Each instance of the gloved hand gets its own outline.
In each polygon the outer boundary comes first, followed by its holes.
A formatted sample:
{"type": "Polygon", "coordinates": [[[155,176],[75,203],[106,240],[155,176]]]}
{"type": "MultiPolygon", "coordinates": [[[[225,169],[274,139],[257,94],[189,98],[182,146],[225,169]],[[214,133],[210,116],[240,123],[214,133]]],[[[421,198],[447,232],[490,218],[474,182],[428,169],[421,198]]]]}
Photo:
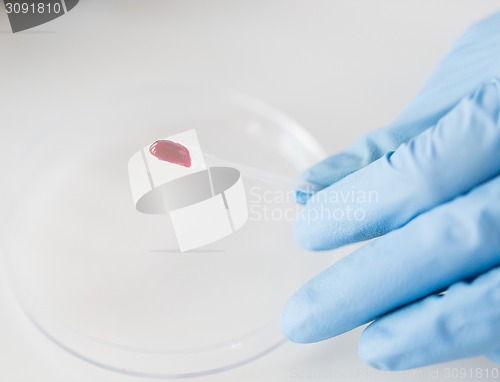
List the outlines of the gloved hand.
{"type": "Polygon", "coordinates": [[[440,64],[416,98],[389,127],[375,132],[355,143],[344,152],[329,158],[313,167],[304,174],[305,181],[327,186],[308,201],[296,225],[296,236],[300,244],[308,249],[324,250],[381,236],[333,265],[300,288],[289,300],[283,310],[281,320],[282,331],[292,341],[303,343],[319,341],[335,336],[374,320],[362,334],[359,351],[362,358],[375,368],[399,370],[483,354],[500,363],[500,12],[469,29],[440,64]]]}

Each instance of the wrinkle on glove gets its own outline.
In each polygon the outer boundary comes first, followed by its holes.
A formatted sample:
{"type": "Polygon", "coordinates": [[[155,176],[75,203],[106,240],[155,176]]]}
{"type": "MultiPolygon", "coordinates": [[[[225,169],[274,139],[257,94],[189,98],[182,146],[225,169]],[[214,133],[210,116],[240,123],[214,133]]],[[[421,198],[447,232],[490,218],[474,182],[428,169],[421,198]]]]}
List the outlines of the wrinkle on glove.
{"type": "Polygon", "coordinates": [[[377,320],[366,328],[361,338],[359,350],[361,357],[369,364],[377,369],[401,370],[481,355],[485,352],[493,352],[498,348],[500,333],[500,268],[497,268],[477,278],[471,283],[460,282],[454,285],[442,296],[432,296],[391,313],[377,320]]]}

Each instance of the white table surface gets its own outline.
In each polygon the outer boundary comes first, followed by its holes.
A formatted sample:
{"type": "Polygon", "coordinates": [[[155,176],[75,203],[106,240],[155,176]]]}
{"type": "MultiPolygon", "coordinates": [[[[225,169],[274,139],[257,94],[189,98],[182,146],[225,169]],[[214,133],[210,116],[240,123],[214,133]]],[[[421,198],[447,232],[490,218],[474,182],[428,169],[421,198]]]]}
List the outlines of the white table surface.
{"type": "MultiPolygon", "coordinates": [[[[289,114],[314,134],[328,151],[334,152],[365,132],[388,123],[416,92],[422,81],[454,40],[466,26],[500,8],[500,2],[491,0],[412,0],[408,1],[386,0],[335,1],[331,0],[163,0],[82,0],[78,6],[66,16],[31,30],[14,35],[10,31],[5,12],[0,13],[0,173],[16,170],[8,161],[11,150],[23,150],[23,139],[32,135],[38,127],[56,118],[59,113],[103,92],[130,85],[160,81],[203,81],[239,90],[261,98],[289,114]]],[[[416,381],[445,380],[445,368],[491,368],[496,366],[483,358],[479,358],[411,371],[395,373],[375,371],[364,365],[357,356],[358,330],[332,340],[310,345],[287,344],[267,356],[248,365],[225,373],[196,379],[206,381],[288,381],[293,380],[416,381]]],[[[0,280],[0,381],[101,382],[136,381],[141,379],[112,373],[84,363],[55,346],[31,325],[12,296],[4,272],[0,280]]]]}

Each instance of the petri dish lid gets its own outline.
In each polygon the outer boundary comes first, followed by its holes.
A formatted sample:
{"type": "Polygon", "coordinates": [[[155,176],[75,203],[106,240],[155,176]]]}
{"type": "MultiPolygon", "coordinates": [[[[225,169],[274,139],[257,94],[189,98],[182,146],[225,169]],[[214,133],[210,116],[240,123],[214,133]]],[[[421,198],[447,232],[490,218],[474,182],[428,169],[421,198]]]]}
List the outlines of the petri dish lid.
{"type": "MultiPolygon", "coordinates": [[[[73,354],[98,366],[130,375],[174,378],[210,374],[241,365],[267,353],[284,341],[278,327],[279,312],[286,298],[304,281],[320,270],[329,260],[323,256],[312,256],[298,247],[292,238],[292,225],[299,208],[294,204],[291,179],[296,179],[302,170],[323,157],[323,150],[305,130],[285,115],[257,100],[237,93],[203,86],[167,84],[141,87],[99,98],[66,115],[57,123],[43,130],[17,160],[23,180],[8,200],[11,207],[5,244],[9,259],[9,272],[17,297],[34,323],[52,340],[73,354]],[[176,228],[169,213],[145,213],[137,210],[131,190],[129,162],[134,155],[160,139],[195,130],[207,168],[223,167],[236,169],[241,177],[247,217],[238,229],[212,242],[181,251],[176,228]]],[[[188,228],[199,221],[187,221],[188,228]]],[[[215,213],[206,218],[215,221],[215,213]]]]}

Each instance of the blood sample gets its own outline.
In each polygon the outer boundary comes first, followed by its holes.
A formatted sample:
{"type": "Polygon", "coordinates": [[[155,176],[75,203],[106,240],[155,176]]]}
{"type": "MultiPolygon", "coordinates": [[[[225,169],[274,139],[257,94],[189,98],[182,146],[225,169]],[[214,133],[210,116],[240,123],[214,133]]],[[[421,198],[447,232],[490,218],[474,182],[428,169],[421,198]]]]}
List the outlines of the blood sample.
{"type": "Polygon", "coordinates": [[[151,154],[160,160],[179,165],[190,168],[191,164],[191,158],[189,150],[181,144],[168,140],[157,140],[150,146],[149,150],[151,154]]]}

